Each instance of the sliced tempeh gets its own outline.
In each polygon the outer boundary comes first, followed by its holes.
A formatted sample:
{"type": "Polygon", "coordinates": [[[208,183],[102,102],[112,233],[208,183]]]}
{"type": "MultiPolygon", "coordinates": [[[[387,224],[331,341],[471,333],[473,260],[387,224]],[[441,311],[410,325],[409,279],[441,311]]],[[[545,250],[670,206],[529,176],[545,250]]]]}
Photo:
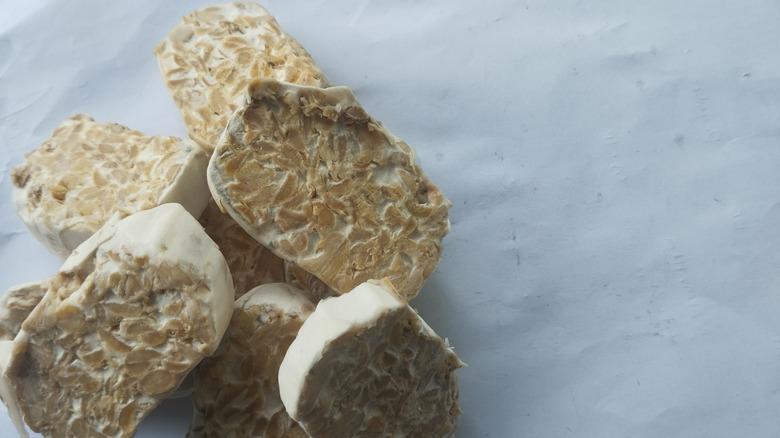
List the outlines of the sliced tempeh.
{"type": "Polygon", "coordinates": [[[305,291],[311,300],[315,302],[324,297],[335,295],[334,291],[316,277],[290,262],[285,261],[263,246],[245,232],[232,217],[222,212],[213,200],[208,205],[199,220],[207,233],[219,246],[229,265],[235,289],[235,298],[237,299],[255,287],[264,284],[279,282],[285,282],[305,291]]]}
{"type": "Polygon", "coordinates": [[[340,294],[371,278],[388,278],[405,299],[413,298],[439,262],[443,237],[449,230],[448,212],[451,204],[415,163],[412,149],[366,113],[347,87],[315,88],[264,79],[251,83],[246,103],[230,119],[227,129],[209,163],[208,181],[213,197],[249,234],[283,258],[314,274],[340,294]]]}
{"type": "Polygon", "coordinates": [[[24,320],[27,318],[40,301],[48,288],[49,279],[46,280],[26,283],[14,286],[7,290],[0,299],[0,340],[13,340],[18,333],[24,320]]]}
{"type": "Polygon", "coordinates": [[[248,85],[253,78],[270,77],[283,81],[321,87],[330,86],[329,81],[307,52],[298,42],[283,31],[273,16],[259,4],[251,2],[234,2],[216,5],[194,11],[184,18],[155,49],[159,67],[167,87],[180,111],[189,135],[209,153],[213,150],[233,111],[241,104],[248,85]]]}
{"type": "Polygon", "coordinates": [[[204,175],[208,160],[203,150],[192,141],[169,136],[149,136],[115,123],[98,124],[89,115],[79,114],[64,121],[38,149],[27,154],[25,161],[12,170],[15,209],[34,236],[50,250],[64,259],[75,248],[101,227],[117,211],[124,216],[169,202],[181,203],[195,218],[199,216],[210,199],[204,175]]]}
{"type": "Polygon", "coordinates": [[[46,436],[94,436],[131,437],[140,421],[180,384],[185,375],[206,356],[215,352],[230,320],[233,301],[232,281],[224,258],[196,220],[178,204],[170,203],[120,219],[116,214],[96,233],[76,249],[52,279],[42,300],[22,325],[22,329],[13,341],[12,357],[5,377],[18,401],[28,426],[46,436]]]}
{"type": "Polygon", "coordinates": [[[320,301],[316,309],[303,324],[280,366],[279,383],[281,398],[288,412],[313,438],[328,437],[442,437],[454,435],[460,411],[458,401],[459,393],[455,370],[464,366],[446,341],[442,340],[395,292],[389,282],[372,280],[341,296],[320,301]]]}
{"type": "Polygon", "coordinates": [[[284,283],[264,284],[254,289],[236,301],[230,326],[220,348],[215,355],[204,360],[193,372],[195,414],[188,437],[265,437],[270,438],[307,437],[298,424],[288,416],[280,399],[277,377],[280,363],[306,317],[314,310],[314,306],[303,291],[284,283]]]}

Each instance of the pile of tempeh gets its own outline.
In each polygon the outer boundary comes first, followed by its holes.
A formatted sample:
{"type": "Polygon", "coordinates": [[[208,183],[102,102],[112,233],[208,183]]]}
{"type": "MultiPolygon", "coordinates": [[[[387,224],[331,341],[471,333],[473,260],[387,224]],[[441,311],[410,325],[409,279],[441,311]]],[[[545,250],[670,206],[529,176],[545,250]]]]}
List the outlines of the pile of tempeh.
{"type": "Polygon", "coordinates": [[[443,236],[449,231],[449,202],[416,164],[413,150],[365,112],[348,87],[334,86],[300,44],[284,32],[261,5],[237,1],[191,12],[154,51],[165,83],[181,113],[190,139],[146,135],[114,123],[100,124],[84,113],[68,119],[36,150],[12,170],[15,209],[35,237],[64,260],[61,268],[47,279],[10,288],[0,300],[0,395],[23,436],[27,427],[46,436],[132,436],[141,420],[168,396],[192,396],[195,412],[188,437],[454,437],[460,413],[455,369],[465,366],[451,349],[406,302],[416,296],[440,260],[443,236]]]}

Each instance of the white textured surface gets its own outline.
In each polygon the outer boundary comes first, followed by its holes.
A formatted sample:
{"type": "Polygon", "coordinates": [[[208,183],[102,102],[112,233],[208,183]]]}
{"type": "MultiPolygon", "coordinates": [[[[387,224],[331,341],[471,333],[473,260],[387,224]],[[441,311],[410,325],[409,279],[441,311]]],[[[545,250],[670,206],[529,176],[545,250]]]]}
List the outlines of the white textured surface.
{"type": "MultiPolygon", "coordinates": [[[[412,305],[439,334],[448,338],[469,368],[458,371],[463,411],[459,437],[551,436],[716,437],[780,435],[780,319],[776,318],[780,304],[780,56],[780,9],[774,1],[719,2],[695,1],[622,2],[603,0],[524,1],[340,2],[275,0],[264,3],[284,29],[305,47],[335,84],[350,86],[367,111],[414,148],[424,170],[454,204],[442,262],[412,305]]],[[[158,73],[152,49],[188,11],[207,2],[15,2],[0,0],[0,247],[0,290],[52,274],[60,263],[37,244],[13,212],[8,172],[24,153],[37,147],[64,118],[81,111],[151,134],[184,135],[183,125],[158,73]]],[[[182,400],[166,404],[140,427],[138,438],[184,436],[191,410],[182,400]]],[[[11,423],[2,416],[0,435],[12,435],[11,423]]]]}
{"type": "Polygon", "coordinates": [[[267,303],[271,304],[286,314],[296,316],[306,316],[314,309],[314,305],[301,290],[287,283],[268,283],[258,286],[252,289],[234,302],[234,310],[246,306],[261,306],[267,303]]]}

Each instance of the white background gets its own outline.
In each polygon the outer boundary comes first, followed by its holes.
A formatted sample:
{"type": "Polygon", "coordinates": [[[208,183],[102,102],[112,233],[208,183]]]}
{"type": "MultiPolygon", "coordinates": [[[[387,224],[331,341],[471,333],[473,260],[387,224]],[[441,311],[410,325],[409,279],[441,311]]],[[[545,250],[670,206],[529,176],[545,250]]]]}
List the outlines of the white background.
{"type": "MultiPolygon", "coordinates": [[[[780,25],[780,4],[775,1],[487,1],[268,1],[265,5],[285,29],[303,44],[334,83],[350,86],[369,112],[417,150],[418,162],[454,204],[442,262],[413,305],[440,335],[447,336],[469,368],[460,370],[462,417],[459,437],[767,437],[780,435],[780,25]]],[[[101,122],[114,121],[149,134],[186,135],[178,113],[163,84],[152,51],[182,16],[206,2],[25,1],[0,0],[0,290],[50,275],[60,264],[31,238],[12,208],[9,171],[69,116],[85,111],[101,122]]],[[[143,423],[137,437],[184,436],[191,412],[187,402],[168,402],[143,423]]],[[[14,434],[6,417],[0,413],[0,436],[14,434]]]]}

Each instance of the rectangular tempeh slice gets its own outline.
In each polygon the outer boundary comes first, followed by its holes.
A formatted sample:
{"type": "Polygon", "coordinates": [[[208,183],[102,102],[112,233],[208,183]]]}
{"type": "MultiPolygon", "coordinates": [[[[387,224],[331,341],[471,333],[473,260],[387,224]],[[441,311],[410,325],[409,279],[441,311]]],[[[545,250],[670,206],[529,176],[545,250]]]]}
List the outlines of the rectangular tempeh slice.
{"type": "Polygon", "coordinates": [[[273,16],[259,4],[252,2],[235,2],[216,5],[194,11],[184,18],[155,49],[159,67],[166,85],[182,115],[188,134],[209,153],[213,150],[232,113],[240,104],[251,80],[263,77],[271,77],[283,81],[321,87],[329,86],[330,82],[303,47],[283,31],[273,16]]]}
{"type": "Polygon", "coordinates": [[[150,136],[115,123],[98,123],[88,115],[78,114],[64,121],[39,148],[27,154],[24,162],[14,167],[12,173],[14,205],[17,212],[32,233],[48,249],[64,260],[70,252],[95,232],[116,212],[125,216],[170,202],[181,203],[195,218],[200,215],[210,198],[204,176],[208,159],[202,149],[190,140],[167,136],[150,136]]]}
{"type": "Polygon", "coordinates": [[[48,287],[42,299],[25,321],[10,350],[11,358],[3,377],[3,399],[11,412],[21,410],[29,427],[47,437],[68,436],[131,437],[140,421],[180,384],[189,371],[205,357],[214,353],[229,323],[233,301],[232,281],[223,256],[195,219],[178,204],[170,203],[120,219],[117,214],[71,254],[55,276],[46,281],[48,287]]]}
{"type": "Polygon", "coordinates": [[[340,294],[369,279],[387,277],[404,298],[410,299],[416,295],[439,261],[442,249],[441,241],[449,229],[448,211],[451,204],[415,162],[412,149],[366,113],[347,87],[316,88],[263,79],[251,83],[246,103],[231,118],[225,133],[211,158],[207,175],[212,196],[250,235],[284,259],[292,261],[318,277],[340,294]]]}
{"type": "Polygon", "coordinates": [[[446,340],[441,339],[409,305],[399,297],[387,281],[372,280],[358,286],[347,294],[322,300],[303,324],[280,365],[278,378],[281,399],[290,415],[313,437],[420,437],[441,438],[454,436],[460,414],[458,381],[455,371],[465,365],[457,356],[446,340]]]}

